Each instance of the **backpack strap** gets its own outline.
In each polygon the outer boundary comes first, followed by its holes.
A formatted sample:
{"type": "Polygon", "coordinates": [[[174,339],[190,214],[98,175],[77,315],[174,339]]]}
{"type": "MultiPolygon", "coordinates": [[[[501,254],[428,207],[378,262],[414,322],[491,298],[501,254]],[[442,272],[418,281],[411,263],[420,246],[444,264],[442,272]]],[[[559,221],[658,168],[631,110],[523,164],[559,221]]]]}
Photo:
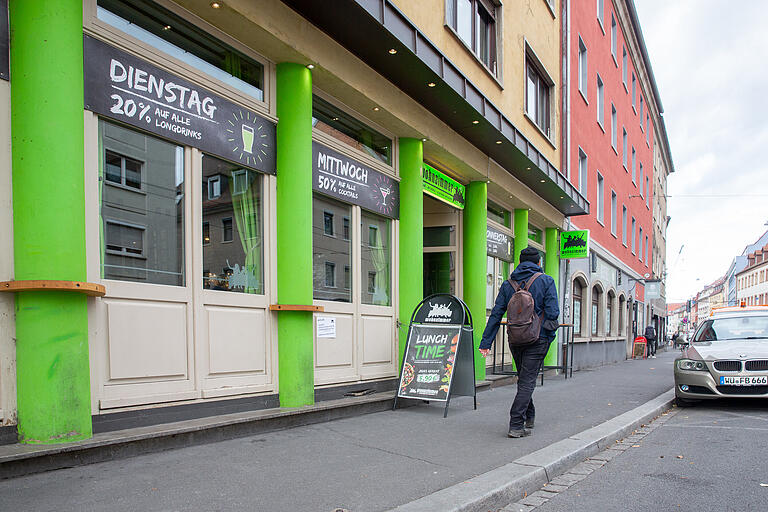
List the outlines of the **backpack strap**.
{"type": "Polygon", "coordinates": [[[544,275],[540,272],[536,272],[526,283],[524,288],[527,292],[529,290],[531,285],[541,276],[544,275]]]}
{"type": "Polygon", "coordinates": [[[520,284],[512,280],[511,277],[508,280],[508,281],[511,285],[513,288],[514,292],[515,292],[519,291],[521,287],[520,284]]]}

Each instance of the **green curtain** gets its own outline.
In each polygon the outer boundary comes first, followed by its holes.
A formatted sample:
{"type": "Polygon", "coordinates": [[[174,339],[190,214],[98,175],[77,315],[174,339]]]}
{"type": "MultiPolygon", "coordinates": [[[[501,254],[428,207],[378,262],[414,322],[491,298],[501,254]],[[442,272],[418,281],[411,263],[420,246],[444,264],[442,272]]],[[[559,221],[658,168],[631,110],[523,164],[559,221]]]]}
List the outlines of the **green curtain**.
{"type": "Polygon", "coordinates": [[[262,238],[260,233],[261,225],[259,202],[259,192],[255,175],[251,171],[245,170],[233,171],[229,179],[230,190],[232,191],[232,204],[240,241],[245,255],[244,271],[245,275],[244,293],[261,293],[262,262],[261,243],[262,238]],[[236,188],[235,177],[239,171],[244,173],[244,191],[236,188]]]}
{"type": "MultiPolygon", "coordinates": [[[[374,231],[376,240],[369,240],[371,256],[372,265],[376,273],[374,280],[374,292],[372,298],[373,305],[383,305],[385,306],[390,304],[390,284],[388,247],[384,246],[382,236],[378,229],[374,231]]],[[[389,237],[388,228],[390,223],[384,222],[387,229],[387,240],[389,237]]]]}

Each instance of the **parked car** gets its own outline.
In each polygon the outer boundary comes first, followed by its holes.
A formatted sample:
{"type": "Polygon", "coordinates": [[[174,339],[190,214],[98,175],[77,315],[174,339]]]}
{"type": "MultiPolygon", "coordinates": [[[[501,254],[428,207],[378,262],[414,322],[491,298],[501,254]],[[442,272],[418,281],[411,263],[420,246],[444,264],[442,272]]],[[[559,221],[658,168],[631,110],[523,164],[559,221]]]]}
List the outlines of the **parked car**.
{"type": "Polygon", "coordinates": [[[734,397],[739,398],[768,398],[768,306],[719,308],[713,311],[710,317],[701,323],[691,338],[683,347],[681,354],[674,362],[675,395],[678,406],[688,406],[700,400],[734,397]]]}

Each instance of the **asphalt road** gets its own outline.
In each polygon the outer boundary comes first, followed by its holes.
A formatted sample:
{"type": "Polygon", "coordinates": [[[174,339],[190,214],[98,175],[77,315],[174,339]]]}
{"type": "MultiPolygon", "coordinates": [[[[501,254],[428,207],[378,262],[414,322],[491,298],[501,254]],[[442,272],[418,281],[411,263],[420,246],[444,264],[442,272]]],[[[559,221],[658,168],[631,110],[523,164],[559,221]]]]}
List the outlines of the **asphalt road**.
{"type": "Polygon", "coordinates": [[[507,464],[513,460],[606,421],[662,394],[673,386],[672,362],[677,352],[667,352],[655,359],[627,361],[589,371],[575,372],[573,378],[551,377],[533,393],[537,411],[535,435],[521,439],[507,439],[508,411],[517,386],[505,386],[477,394],[478,411],[472,410],[472,397],[454,397],[446,420],[442,418],[442,405],[437,403],[350,418],[226,441],[0,481],[0,509],[45,511],[228,510],[312,512],[342,509],[358,512],[387,510],[507,464]]]}
{"type": "Polygon", "coordinates": [[[682,408],[671,418],[634,445],[588,476],[534,509],[538,512],[553,512],[582,510],[605,511],[740,511],[765,510],[768,502],[768,402],[731,401],[702,404],[692,408],[682,408]]]}

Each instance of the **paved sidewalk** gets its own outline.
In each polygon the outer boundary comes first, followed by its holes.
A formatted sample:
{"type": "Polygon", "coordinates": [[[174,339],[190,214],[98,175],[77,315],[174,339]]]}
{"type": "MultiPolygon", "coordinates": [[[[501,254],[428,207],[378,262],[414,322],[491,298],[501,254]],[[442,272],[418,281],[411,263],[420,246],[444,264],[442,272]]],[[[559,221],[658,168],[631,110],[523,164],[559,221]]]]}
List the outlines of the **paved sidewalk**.
{"type": "Polygon", "coordinates": [[[472,398],[458,397],[453,399],[447,420],[442,418],[442,407],[436,403],[215,443],[0,481],[0,510],[251,510],[332,511],[338,508],[359,512],[387,510],[482,474],[624,413],[672,388],[672,362],[677,352],[665,352],[656,359],[628,361],[590,371],[575,372],[573,379],[549,378],[534,394],[537,411],[535,435],[515,441],[506,437],[509,406],[515,391],[514,384],[478,394],[478,411],[472,411],[472,398]]]}

